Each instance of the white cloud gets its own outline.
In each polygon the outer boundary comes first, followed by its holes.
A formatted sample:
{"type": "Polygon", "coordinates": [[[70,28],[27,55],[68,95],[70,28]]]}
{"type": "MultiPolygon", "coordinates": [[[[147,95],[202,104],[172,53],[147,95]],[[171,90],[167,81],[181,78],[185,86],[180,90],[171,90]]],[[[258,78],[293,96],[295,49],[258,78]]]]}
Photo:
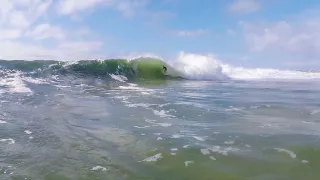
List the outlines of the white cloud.
{"type": "Polygon", "coordinates": [[[4,40],[15,39],[19,38],[21,35],[21,31],[18,29],[12,29],[6,28],[8,29],[2,28],[0,28],[0,40],[4,40]]]}
{"type": "Polygon", "coordinates": [[[295,22],[281,21],[273,23],[241,23],[244,33],[247,42],[251,50],[256,51],[262,51],[270,49],[279,49],[292,52],[319,54],[320,56],[320,18],[318,19],[306,19],[300,22],[295,22]]]}
{"type": "Polygon", "coordinates": [[[234,0],[234,2],[229,5],[228,10],[231,12],[241,14],[252,13],[258,11],[261,7],[261,6],[257,0],[234,0]]]}
{"type": "Polygon", "coordinates": [[[0,44],[0,59],[14,60],[18,59],[29,60],[41,59],[42,60],[69,60],[90,59],[103,58],[101,51],[101,47],[102,43],[92,42],[80,42],[78,43],[74,42],[70,44],[67,42],[63,42],[56,47],[51,48],[40,45],[37,45],[33,43],[24,43],[16,41],[2,41],[0,44]],[[76,47],[72,47],[71,45],[76,45],[76,47]]]}
{"type": "Polygon", "coordinates": [[[106,3],[114,1],[112,0],[60,0],[57,5],[57,9],[58,13],[65,15],[69,15],[77,12],[86,10],[94,7],[102,3],[106,3]]]}
{"type": "Polygon", "coordinates": [[[75,51],[74,50],[81,52],[92,52],[92,50],[99,49],[103,44],[102,42],[98,41],[71,41],[69,42],[67,41],[62,43],[57,47],[60,49],[71,50],[75,51]]]}
{"type": "Polygon", "coordinates": [[[198,29],[193,31],[191,30],[182,30],[175,32],[176,35],[182,37],[186,37],[199,36],[204,34],[207,33],[207,30],[202,29],[198,29]]]}
{"type": "Polygon", "coordinates": [[[10,20],[10,23],[12,26],[21,27],[21,28],[26,27],[29,25],[29,21],[26,18],[22,12],[17,11],[13,11],[12,13],[11,11],[9,22],[10,20]]]}
{"type": "MultiPolygon", "coordinates": [[[[0,0],[0,59],[27,59],[31,60],[38,59],[47,59],[70,60],[93,58],[99,58],[102,54],[101,50],[103,43],[99,41],[89,40],[75,41],[74,38],[78,38],[87,35],[85,39],[90,38],[91,30],[82,27],[67,29],[60,25],[54,25],[50,23],[50,18],[54,16],[54,15],[50,9],[58,1],[48,0],[0,0]]],[[[78,4],[79,1],[73,1],[78,4]]],[[[86,2],[93,2],[91,1],[83,1],[86,2]]]]}
{"type": "Polygon", "coordinates": [[[58,40],[62,40],[65,39],[65,35],[66,36],[62,29],[59,27],[53,26],[49,24],[41,24],[37,26],[32,30],[27,32],[26,31],[26,36],[29,37],[31,37],[36,40],[41,40],[49,38],[53,38],[58,40]]]}
{"type": "Polygon", "coordinates": [[[70,15],[74,18],[79,19],[79,17],[74,15],[80,12],[87,11],[93,8],[102,6],[112,8],[117,10],[121,12],[125,17],[129,17],[133,16],[137,9],[141,8],[145,6],[147,2],[147,0],[60,0],[57,4],[56,9],[59,14],[64,15],[70,15]]]}
{"type": "Polygon", "coordinates": [[[45,14],[52,2],[52,0],[17,0],[13,1],[7,0],[4,0],[0,1],[0,24],[2,27],[5,26],[12,26],[21,28],[25,28],[29,26],[33,23],[40,17],[44,14],[45,14]]]}
{"type": "Polygon", "coordinates": [[[125,1],[120,1],[116,4],[116,8],[126,17],[130,17],[133,16],[136,10],[137,9],[141,8],[145,6],[147,2],[146,0],[127,0],[125,1]]]}

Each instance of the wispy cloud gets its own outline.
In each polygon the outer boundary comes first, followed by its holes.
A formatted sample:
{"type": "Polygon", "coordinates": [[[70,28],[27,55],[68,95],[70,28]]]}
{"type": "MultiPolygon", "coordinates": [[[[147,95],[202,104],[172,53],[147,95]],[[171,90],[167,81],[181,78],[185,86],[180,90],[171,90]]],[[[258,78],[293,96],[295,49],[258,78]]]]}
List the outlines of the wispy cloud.
{"type": "Polygon", "coordinates": [[[58,39],[56,40],[61,40],[65,39],[66,36],[64,32],[61,28],[57,26],[53,26],[49,24],[41,24],[37,26],[32,30],[26,32],[26,36],[29,37],[30,37],[36,40],[41,40],[49,38],[58,39]]]}
{"type": "Polygon", "coordinates": [[[236,32],[232,29],[227,29],[227,34],[232,36],[236,35],[236,32]]]}
{"type": "Polygon", "coordinates": [[[62,15],[72,15],[72,16],[80,12],[87,11],[96,7],[100,7],[100,6],[112,8],[117,10],[122,13],[124,17],[129,17],[133,16],[136,10],[145,6],[148,0],[98,0],[61,0],[57,3],[56,8],[57,12],[62,15]]]}
{"type": "Polygon", "coordinates": [[[199,36],[207,33],[208,31],[204,29],[199,29],[195,30],[180,30],[175,32],[175,35],[181,37],[190,37],[199,36]]]}
{"type": "Polygon", "coordinates": [[[61,0],[57,3],[56,8],[57,12],[63,15],[68,15],[79,12],[87,10],[99,5],[103,3],[107,3],[110,4],[114,1],[112,0],[61,0]]]}
{"type": "Polygon", "coordinates": [[[259,2],[256,0],[235,0],[228,6],[228,10],[233,13],[242,14],[252,13],[257,11],[260,10],[261,6],[259,2]]]}

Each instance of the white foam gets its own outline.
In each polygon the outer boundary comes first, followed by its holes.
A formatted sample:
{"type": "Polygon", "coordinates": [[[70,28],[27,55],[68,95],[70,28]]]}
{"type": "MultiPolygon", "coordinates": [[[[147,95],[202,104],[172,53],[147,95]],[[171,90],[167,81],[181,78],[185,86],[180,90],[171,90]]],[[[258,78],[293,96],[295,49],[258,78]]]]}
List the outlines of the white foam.
{"type": "Polygon", "coordinates": [[[126,83],[130,86],[137,87],[139,85],[132,83],[126,83]]]}
{"type": "Polygon", "coordinates": [[[8,122],[1,120],[0,119],[0,124],[6,124],[8,122]]]}
{"type": "Polygon", "coordinates": [[[72,86],[62,85],[55,85],[55,87],[62,88],[70,88],[72,86]]]}
{"type": "Polygon", "coordinates": [[[147,108],[151,105],[149,104],[142,103],[139,103],[135,104],[126,104],[127,107],[142,107],[147,108]]]}
{"type": "Polygon", "coordinates": [[[179,134],[175,134],[171,136],[173,137],[171,138],[179,138],[184,136],[179,134]]]}
{"type": "Polygon", "coordinates": [[[156,120],[152,120],[146,119],[145,121],[151,124],[153,124],[157,121],[156,120]]]}
{"type": "Polygon", "coordinates": [[[29,135],[30,134],[31,134],[33,133],[29,130],[25,130],[24,132],[29,135]]]}
{"type": "Polygon", "coordinates": [[[178,151],[178,148],[172,148],[169,150],[174,151],[178,151]]]}
{"type": "Polygon", "coordinates": [[[313,122],[305,121],[301,121],[304,123],[309,124],[316,124],[313,122]]]}
{"type": "Polygon", "coordinates": [[[184,149],[190,147],[192,145],[184,145],[183,147],[184,149]]]}
{"type": "Polygon", "coordinates": [[[245,147],[250,148],[251,148],[251,146],[247,144],[246,143],[245,147]]]}
{"type": "Polygon", "coordinates": [[[29,82],[29,83],[38,84],[49,84],[46,80],[38,78],[36,78],[24,77],[23,80],[29,82]]]}
{"type": "Polygon", "coordinates": [[[200,150],[203,155],[209,155],[210,153],[209,149],[202,149],[200,150]]]}
{"type": "Polygon", "coordinates": [[[226,144],[231,145],[235,143],[235,141],[225,141],[224,144],[226,144]]]}
{"type": "Polygon", "coordinates": [[[140,90],[143,89],[136,86],[119,86],[120,89],[127,90],[140,90]]]}
{"type": "Polygon", "coordinates": [[[14,144],[15,142],[15,140],[11,138],[7,139],[0,139],[0,142],[5,142],[10,141],[9,144],[14,144]]]}
{"type": "Polygon", "coordinates": [[[95,171],[99,170],[103,171],[107,171],[107,168],[100,166],[96,166],[91,169],[91,170],[95,171]]]}
{"type": "Polygon", "coordinates": [[[158,137],[157,140],[163,140],[163,138],[162,137],[158,137]]]}
{"type": "Polygon", "coordinates": [[[149,128],[151,126],[133,126],[136,128],[140,129],[149,128]]]}
{"type": "Polygon", "coordinates": [[[302,160],[302,164],[303,163],[305,164],[309,162],[306,160],[302,160]]]}
{"type": "Polygon", "coordinates": [[[151,93],[149,92],[141,92],[142,95],[151,95],[151,93]]]}
{"type": "Polygon", "coordinates": [[[5,76],[6,77],[1,77],[0,82],[0,86],[3,86],[8,88],[10,90],[7,92],[16,93],[27,93],[31,94],[33,93],[31,89],[29,89],[23,81],[23,76],[21,72],[10,72],[9,75],[5,76]]]}
{"type": "Polygon", "coordinates": [[[124,82],[128,80],[127,77],[121,75],[109,74],[111,78],[112,78],[118,81],[123,82],[124,82]]]}
{"type": "Polygon", "coordinates": [[[217,59],[213,54],[209,54],[205,55],[180,52],[177,57],[176,61],[170,62],[170,65],[178,70],[185,78],[194,79],[209,80],[220,79],[224,79],[228,78],[242,80],[256,80],[265,79],[288,80],[301,80],[316,79],[320,79],[320,73],[314,72],[306,72],[285,70],[275,69],[252,68],[236,67],[228,64],[224,64],[221,60],[217,59]]]}
{"type": "Polygon", "coordinates": [[[159,159],[162,158],[162,153],[159,153],[155,155],[147,158],[142,161],[149,162],[155,162],[159,159]]]}
{"type": "Polygon", "coordinates": [[[228,106],[230,107],[224,110],[228,112],[229,111],[240,111],[244,109],[235,107],[232,106],[228,106]]]}
{"type": "Polygon", "coordinates": [[[173,117],[171,115],[167,114],[167,112],[163,110],[157,111],[159,110],[153,110],[153,113],[158,116],[163,117],[173,117]]]}
{"type": "Polygon", "coordinates": [[[315,109],[317,110],[312,110],[310,114],[313,115],[319,113],[320,113],[320,109],[315,109]]]}
{"type": "Polygon", "coordinates": [[[296,154],[293,152],[289,150],[281,148],[273,148],[279,152],[284,152],[290,155],[292,159],[293,158],[296,158],[296,154]]]}
{"type": "Polygon", "coordinates": [[[156,123],[159,125],[163,127],[169,127],[173,124],[167,123],[156,123]]]}
{"type": "Polygon", "coordinates": [[[212,156],[208,157],[212,160],[216,160],[216,158],[212,156]]]}
{"type": "Polygon", "coordinates": [[[186,161],[184,162],[185,166],[187,166],[192,163],[194,163],[194,161],[186,161]]]}
{"type": "Polygon", "coordinates": [[[211,148],[210,149],[212,152],[221,154],[225,156],[228,156],[228,153],[234,151],[232,152],[237,151],[240,149],[230,147],[224,148],[223,148],[219,146],[214,146],[211,148]]]}
{"type": "Polygon", "coordinates": [[[199,141],[205,141],[205,139],[201,137],[197,136],[193,136],[193,138],[199,141]]]}
{"type": "Polygon", "coordinates": [[[176,155],[176,153],[169,153],[172,155],[176,155]]]}

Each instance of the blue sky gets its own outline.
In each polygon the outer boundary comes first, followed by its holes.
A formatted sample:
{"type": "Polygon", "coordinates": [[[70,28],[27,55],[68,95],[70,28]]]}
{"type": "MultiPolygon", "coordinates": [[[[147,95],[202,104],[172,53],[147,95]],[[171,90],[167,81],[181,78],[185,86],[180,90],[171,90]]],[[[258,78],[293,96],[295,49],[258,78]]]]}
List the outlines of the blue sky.
{"type": "Polygon", "coordinates": [[[320,69],[320,3],[316,0],[204,0],[200,1],[192,0],[14,0],[0,0],[0,59],[50,59],[71,60],[93,58],[128,57],[143,55],[159,56],[165,59],[174,60],[180,52],[203,55],[212,54],[221,61],[235,66],[296,69],[320,69]]]}

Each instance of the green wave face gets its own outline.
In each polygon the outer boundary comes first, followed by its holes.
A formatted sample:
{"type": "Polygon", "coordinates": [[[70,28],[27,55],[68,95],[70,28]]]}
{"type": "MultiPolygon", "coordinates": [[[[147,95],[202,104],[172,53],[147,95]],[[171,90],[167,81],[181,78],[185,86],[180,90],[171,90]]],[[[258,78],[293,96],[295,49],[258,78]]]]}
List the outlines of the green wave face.
{"type": "Polygon", "coordinates": [[[134,76],[134,72],[131,66],[126,59],[112,59],[110,60],[99,61],[93,60],[89,60],[77,61],[76,63],[68,65],[66,65],[61,69],[64,70],[70,73],[81,73],[85,75],[105,76],[109,74],[115,74],[124,75],[130,77],[134,76]]]}
{"type": "Polygon", "coordinates": [[[137,78],[146,79],[161,79],[165,78],[165,74],[163,70],[163,66],[165,66],[165,64],[163,61],[155,59],[141,58],[139,59],[137,59],[130,61],[130,65],[131,64],[134,71],[135,71],[135,75],[137,78]]]}
{"type": "Polygon", "coordinates": [[[109,74],[121,75],[126,77],[130,80],[137,80],[141,81],[148,80],[164,80],[170,78],[177,78],[181,77],[180,73],[163,61],[158,59],[150,58],[139,58],[134,60],[120,59],[98,60],[82,60],[74,62],[58,61],[0,61],[0,68],[5,69],[18,70],[23,72],[28,73],[32,71],[36,72],[40,76],[46,74],[75,75],[79,75],[83,77],[90,76],[99,76],[105,78],[110,78],[109,74]],[[164,65],[167,69],[166,73],[163,69],[164,65]]]}

